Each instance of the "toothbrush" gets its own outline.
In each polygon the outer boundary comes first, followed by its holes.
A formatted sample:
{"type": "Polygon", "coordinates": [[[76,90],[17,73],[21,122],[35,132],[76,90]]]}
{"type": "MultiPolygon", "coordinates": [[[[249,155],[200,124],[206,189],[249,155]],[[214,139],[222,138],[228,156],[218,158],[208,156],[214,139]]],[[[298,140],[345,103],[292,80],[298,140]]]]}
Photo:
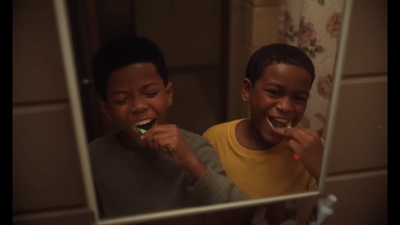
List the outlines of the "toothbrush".
{"type": "MultiPolygon", "coordinates": [[[[142,134],[142,135],[146,133],[148,131],[146,130],[141,128],[135,127],[135,131],[136,130],[142,134]]],[[[174,149],[170,149],[168,150],[172,152],[173,150],[174,149]]]]}
{"type": "Polygon", "coordinates": [[[136,127],[135,130],[139,131],[142,135],[145,134],[147,130],[136,127]]]}
{"type": "MultiPolygon", "coordinates": [[[[297,160],[299,160],[299,157],[295,154],[294,153],[294,158],[297,160]]],[[[287,128],[291,128],[290,124],[287,124],[287,128]]]]}

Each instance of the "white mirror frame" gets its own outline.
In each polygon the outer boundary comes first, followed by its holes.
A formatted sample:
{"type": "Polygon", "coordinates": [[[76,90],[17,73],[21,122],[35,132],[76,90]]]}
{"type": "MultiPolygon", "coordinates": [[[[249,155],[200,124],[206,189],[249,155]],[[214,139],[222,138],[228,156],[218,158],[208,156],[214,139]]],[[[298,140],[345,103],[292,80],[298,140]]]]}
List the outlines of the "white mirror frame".
{"type": "Polygon", "coordinates": [[[331,150],[338,102],[340,90],[346,50],[348,33],[350,23],[353,0],[344,0],[344,10],[341,28],[337,62],[336,63],[332,94],[328,111],[328,120],[324,151],[320,178],[318,185],[318,191],[309,192],[258,199],[212,205],[160,212],[131,216],[121,217],[113,219],[99,219],[95,193],[90,164],[89,155],[81,105],[74,58],[69,20],[67,12],[67,8],[65,0],[53,0],[56,19],[67,86],[71,108],[72,117],[79,156],[87,201],[89,209],[94,213],[94,224],[100,225],[113,224],[123,224],[165,219],[175,217],[192,215],[196,214],[214,212],[224,210],[262,205],[294,199],[298,199],[322,194],[324,190],[329,158],[331,150]]]}

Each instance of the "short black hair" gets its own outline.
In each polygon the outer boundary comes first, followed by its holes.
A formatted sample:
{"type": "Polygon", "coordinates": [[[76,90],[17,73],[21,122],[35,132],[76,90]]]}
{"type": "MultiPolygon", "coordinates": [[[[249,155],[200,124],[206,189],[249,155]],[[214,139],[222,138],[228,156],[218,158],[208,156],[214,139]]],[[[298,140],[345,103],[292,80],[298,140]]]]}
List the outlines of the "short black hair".
{"type": "Polygon", "coordinates": [[[311,84],[312,84],[315,78],[315,71],[314,66],[311,60],[308,55],[298,48],[294,46],[289,45],[282,43],[276,43],[265,46],[254,52],[249,61],[246,68],[246,77],[250,80],[253,85],[258,80],[265,70],[266,67],[273,64],[280,63],[298,66],[308,71],[312,77],[311,84]]]}
{"type": "Polygon", "coordinates": [[[93,61],[92,73],[96,89],[103,101],[107,101],[106,93],[109,75],[113,72],[125,66],[137,63],[149,62],[154,64],[157,71],[166,86],[168,82],[168,72],[163,53],[159,47],[148,38],[142,37],[127,36],[113,39],[109,41],[98,50],[93,61]]]}

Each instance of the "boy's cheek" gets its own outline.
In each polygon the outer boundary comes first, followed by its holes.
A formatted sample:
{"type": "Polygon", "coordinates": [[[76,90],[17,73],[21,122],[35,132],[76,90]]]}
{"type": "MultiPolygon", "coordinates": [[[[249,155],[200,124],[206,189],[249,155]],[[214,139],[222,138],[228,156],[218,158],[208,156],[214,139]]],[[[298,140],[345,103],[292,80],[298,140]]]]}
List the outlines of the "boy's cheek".
{"type": "Polygon", "coordinates": [[[296,119],[297,118],[296,120],[292,122],[291,126],[294,127],[296,127],[300,122],[303,117],[303,113],[302,115],[297,115],[296,119]]]}

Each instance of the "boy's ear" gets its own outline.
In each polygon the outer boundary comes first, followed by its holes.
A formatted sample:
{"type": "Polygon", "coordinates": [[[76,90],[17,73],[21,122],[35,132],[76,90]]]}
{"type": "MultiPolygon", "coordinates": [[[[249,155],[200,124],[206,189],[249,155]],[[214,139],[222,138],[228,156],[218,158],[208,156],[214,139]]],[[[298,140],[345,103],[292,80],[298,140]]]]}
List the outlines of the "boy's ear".
{"type": "Polygon", "coordinates": [[[100,108],[102,112],[106,117],[109,122],[113,122],[113,117],[112,117],[109,109],[107,105],[104,101],[100,100],[98,100],[98,103],[100,108]]]}
{"type": "Polygon", "coordinates": [[[250,98],[250,93],[252,89],[252,85],[250,80],[248,78],[244,78],[243,82],[242,83],[241,88],[242,100],[245,102],[249,102],[250,98]]]}
{"type": "Polygon", "coordinates": [[[173,104],[173,91],[172,84],[173,83],[169,82],[166,87],[167,106],[169,107],[170,106],[173,104]]]}

